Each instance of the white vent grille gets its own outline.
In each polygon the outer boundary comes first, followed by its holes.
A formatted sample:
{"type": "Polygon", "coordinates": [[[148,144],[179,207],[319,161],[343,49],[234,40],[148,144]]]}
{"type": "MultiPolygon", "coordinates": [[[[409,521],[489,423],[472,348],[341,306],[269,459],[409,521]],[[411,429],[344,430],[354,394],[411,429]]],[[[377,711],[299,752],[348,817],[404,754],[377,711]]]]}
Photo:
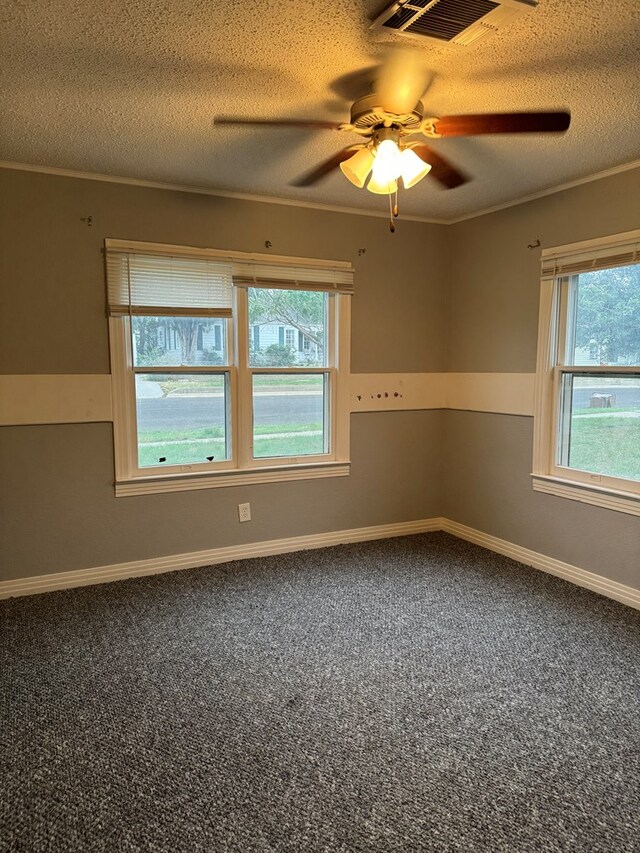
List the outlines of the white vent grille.
{"type": "Polygon", "coordinates": [[[467,45],[494,32],[509,20],[521,13],[535,8],[538,0],[397,0],[382,13],[372,24],[372,28],[387,32],[392,31],[404,36],[423,38],[462,45],[467,45]]]}

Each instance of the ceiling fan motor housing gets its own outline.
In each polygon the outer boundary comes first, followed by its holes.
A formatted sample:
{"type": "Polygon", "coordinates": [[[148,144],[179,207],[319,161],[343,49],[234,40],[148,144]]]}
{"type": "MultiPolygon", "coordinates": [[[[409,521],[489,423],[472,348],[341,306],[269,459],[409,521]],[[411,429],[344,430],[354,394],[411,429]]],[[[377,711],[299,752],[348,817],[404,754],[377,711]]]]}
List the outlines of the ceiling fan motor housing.
{"type": "Polygon", "coordinates": [[[406,129],[417,129],[422,122],[424,110],[423,104],[419,101],[410,113],[399,115],[391,114],[384,110],[379,101],[379,96],[375,94],[370,94],[354,102],[351,108],[351,125],[361,129],[374,128],[380,126],[390,126],[395,124],[406,129]]]}

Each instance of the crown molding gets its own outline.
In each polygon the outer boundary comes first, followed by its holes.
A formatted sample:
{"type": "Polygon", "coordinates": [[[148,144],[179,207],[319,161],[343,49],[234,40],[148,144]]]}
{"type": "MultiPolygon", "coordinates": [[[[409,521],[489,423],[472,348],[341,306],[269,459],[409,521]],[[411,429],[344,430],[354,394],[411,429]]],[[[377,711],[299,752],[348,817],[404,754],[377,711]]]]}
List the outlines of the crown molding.
{"type": "MultiPolygon", "coordinates": [[[[86,180],[90,180],[178,192],[190,193],[262,203],[310,209],[338,213],[388,219],[388,212],[373,211],[356,208],[239,192],[206,187],[177,184],[73,170],[69,169],[7,161],[0,161],[0,169],[32,172],[86,180]]],[[[456,224],[513,207],[589,183],[639,168],[640,160],[636,160],[544,189],[520,198],[449,219],[438,219],[402,213],[402,220],[447,226],[456,224]]]]}

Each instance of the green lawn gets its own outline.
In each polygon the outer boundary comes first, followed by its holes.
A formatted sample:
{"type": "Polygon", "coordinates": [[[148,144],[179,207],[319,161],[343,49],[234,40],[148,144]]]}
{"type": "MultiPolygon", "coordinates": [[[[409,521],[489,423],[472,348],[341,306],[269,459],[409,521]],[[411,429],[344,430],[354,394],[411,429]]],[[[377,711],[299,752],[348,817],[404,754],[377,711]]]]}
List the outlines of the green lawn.
{"type": "Polygon", "coordinates": [[[254,444],[254,457],[259,458],[281,456],[297,456],[321,454],[324,452],[322,432],[317,435],[280,438],[256,438],[254,444]]]}
{"type": "Polygon", "coordinates": [[[577,413],[572,417],[572,431],[570,453],[570,467],[601,474],[632,479],[640,479],[640,417],[615,417],[616,413],[624,411],[620,409],[604,411],[601,416],[595,416],[577,413]]]}
{"type": "MultiPolygon", "coordinates": [[[[165,430],[147,430],[139,434],[139,466],[146,467],[161,464],[167,465],[190,464],[207,461],[206,457],[213,455],[217,461],[225,459],[225,445],[223,427],[210,427],[208,428],[165,430]],[[160,457],[166,457],[166,463],[159,463],[160,457]]],[[[295,423],[293,424],[271,424],[256,426],[255,431],[254,453],[256,457],[289,456],[318,454],[323,452],[322,423],[295,423]],[[304,433],[315,431],[316,435],[283,436],[282,433],[304,433]]]]}
{"type": "Polygon", "coordinates": [[[157,446],[139,445],[139,467],[155,466],[159,464],[168,465],[173,465],[203,463],[208,461],[206,457],[214,455],[215,461],[221,461],[225,459],[225,446],[223,438],[218,438],[206,443],[193,443],[188,441],[178,444],[166,446],[157,446]],[[158,462],[162,456],[167,460],[163,463],[158,462]]]}
{"type": "Polygon", "coordinates": [[[224,428],[221,426],[211,426],[213,427],[194,428],[145,430],[138,433],[138,437],[139,443],[144,445],[153,442],[167,442],[171,441],[192,442],[207,439],[224,439],[224,428]]]}

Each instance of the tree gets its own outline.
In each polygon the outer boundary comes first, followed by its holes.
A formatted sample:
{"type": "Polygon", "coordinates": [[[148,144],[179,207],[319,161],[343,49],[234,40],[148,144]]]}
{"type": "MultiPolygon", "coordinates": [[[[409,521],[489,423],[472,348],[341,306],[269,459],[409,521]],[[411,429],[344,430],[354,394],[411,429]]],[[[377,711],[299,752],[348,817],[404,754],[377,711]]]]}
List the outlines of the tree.
{"type": "Polygon", "coordinates": [[[133,331],[135,338],[136,365],[149,365],[156,364],[161,356],[161,351],[158,346],[158,338],[159,318],[142,315],[133,317],[133,331]]]}
{"type": "Polygon", "coordinates": [[[602,363],[640,364],[640,265],[585,272],[579,276],[575,341],[576,347],[591,348],[602,363]]]}
{"type": "Polygon", "coordinates": [[[181,355],[181,364],[188,365],[194,363],[199,330],[204,333],[210,329],[213,321],[202,318],[179,317],[175,317],[170,319],[170,326],[176,333],[180,341],[181,355]]]}
{"type": "Polygon", "coordinates": [[[260,325],[272,323],[282,323],[298,330],[318,347],[321,354],[324,347],[325,301],[324,293],[315,291],[295,291],[261,288],[251,289],[249,304],[249,323],[260,325]]]}

